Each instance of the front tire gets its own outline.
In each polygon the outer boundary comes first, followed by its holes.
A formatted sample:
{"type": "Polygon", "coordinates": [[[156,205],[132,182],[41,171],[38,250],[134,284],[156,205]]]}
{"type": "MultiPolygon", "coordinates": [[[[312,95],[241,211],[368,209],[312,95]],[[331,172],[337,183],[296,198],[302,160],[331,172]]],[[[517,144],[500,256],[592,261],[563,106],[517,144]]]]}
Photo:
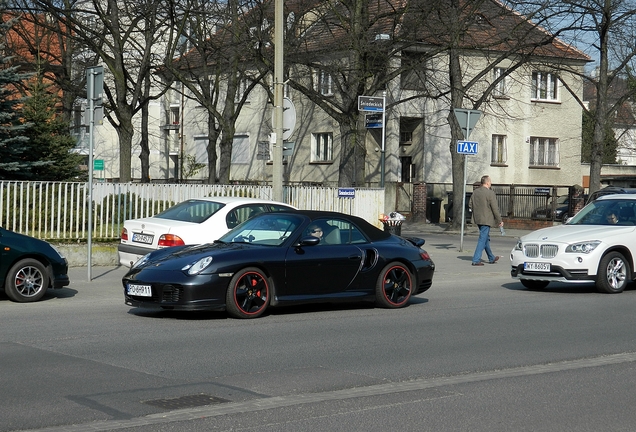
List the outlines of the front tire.
{"type": "Polygon", "coordinates": [[[599,292],[610,293],[610,294],[619,293],[623,291],[629,282],[629,274],[631,276],[630,265],[621,253],[617,252],[610,252],[603,257],[600,262],[597,274],[596,286],[599,292]]]}
{"type": "Polygon", "coordinates": [[[25,259],[16,263],[8,272],[5,281],[5,292],[9,299],[15,302],[25,303],[38,301],[44,296],[49,285],[49,278],[45,268],[39,261],[32,259],[25,259]]]}
{"type": "Polygon", "coordinates": [[[383,268],[376,283],[376,290],[375,294],[376,300],[376,304],[381,307],[394,309],[405,306],[408,302],[411,296],[413,285],[413,276],[408,268],[404,264],[397,262],[393,262],[383,268]]]}
{"type": "Polygon", "coordinates": [[[232,317],[244,319],[256,318],[262,315],[265,311],[269,303],[271,282],[267,276],[258,268],[250,267],[252,268],[246,268],[236,273],[231,280],[226,295],[226,307],[227,311],[232,317]]]}

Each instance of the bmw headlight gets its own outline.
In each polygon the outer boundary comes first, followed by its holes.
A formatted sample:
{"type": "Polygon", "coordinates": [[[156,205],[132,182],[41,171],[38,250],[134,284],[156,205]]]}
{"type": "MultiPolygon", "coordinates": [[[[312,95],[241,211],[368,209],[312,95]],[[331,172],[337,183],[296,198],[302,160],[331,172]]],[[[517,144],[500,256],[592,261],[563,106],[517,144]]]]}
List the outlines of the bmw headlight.
{"type": "Polygon", "coordinates": [[[516,245],[515,244],[514,250],[518,251],[522,251],[522,241],[519,239],[518,238],[516,245]]]}
{"type": "Polygon", "coordinates": [[[188,275],[195,275],[199,274],[204,270],[212,263],[213,259],[210,255],[206,257],[202,258],[191,264],[189,264],[183,267],[181,270],[187,272],[188,275]]]}
{"type": "Polygon", "coordinates": [[[576,243],[567,246],[565,250],[566,253],[582,253],[587,254],[593,251],[602,241],[596,240],[595,241],[591,241],[576,243]]]}

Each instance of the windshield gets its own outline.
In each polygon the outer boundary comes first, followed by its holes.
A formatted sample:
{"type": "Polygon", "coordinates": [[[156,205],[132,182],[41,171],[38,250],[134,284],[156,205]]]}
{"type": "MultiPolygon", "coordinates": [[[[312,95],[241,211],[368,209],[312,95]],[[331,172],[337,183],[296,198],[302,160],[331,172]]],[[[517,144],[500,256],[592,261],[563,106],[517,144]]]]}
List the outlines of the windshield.
{"type": "Polygon", "coordinates": [[[176,205],[154,216],[156,218],[167,219],[186,222],[200,223],[206,220],[225,206],[225,204],[211,201],[195,200],[187,200],[176,205]]]}
{"type": "Polygon", "coordinates": [[[596,200],[587,205],[571,219],[567,223],[567,225],[636,225],[636,200],[614,199],[608,199],[606,200],[596,200]]]}
{"type": "Polygon", "coordinates": [[[242,242],[270,246],[279,246],[289,237],[293,234],[296,229],[301,225],[302,217],[291,215],[282,215],[275,213],[259,215],[244,222],[221,237],[219,241],[228,243],[231,242],[242,242]]]}

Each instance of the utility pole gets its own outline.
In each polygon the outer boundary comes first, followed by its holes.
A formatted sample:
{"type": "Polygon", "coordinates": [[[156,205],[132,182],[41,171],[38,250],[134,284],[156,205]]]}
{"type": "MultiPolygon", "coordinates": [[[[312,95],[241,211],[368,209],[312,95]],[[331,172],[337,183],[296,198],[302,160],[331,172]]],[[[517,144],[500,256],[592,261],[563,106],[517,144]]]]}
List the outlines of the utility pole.
{"type": "Polygon", "coordinates": [[[273,193],[273,199],[277,201],[283,201],[283,106],[284,88],[283,65],[283,32],[284,28],[283,13],[283,0],[275,0],[275,12],[274,35],[275,52],[274,65],[274,131],[270,139],[273,149],[272,153],[273,163],[272,189],[273,193]]]}

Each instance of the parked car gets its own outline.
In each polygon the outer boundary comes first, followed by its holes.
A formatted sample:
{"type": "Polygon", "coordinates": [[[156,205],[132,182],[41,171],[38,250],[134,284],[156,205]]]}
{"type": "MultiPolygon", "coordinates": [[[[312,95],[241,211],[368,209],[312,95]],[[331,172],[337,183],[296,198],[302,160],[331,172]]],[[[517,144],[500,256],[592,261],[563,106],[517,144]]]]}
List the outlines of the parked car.
{"type": "Polygon", "coordinates": [[[384,308],[399,308],[407,305],[411,296],[423,293],[431,286],[435,266],[428,253],[421,247],[425,240],[414,238],[407,239],[383,231],[360,218],[336,212],[298,211],[261,214],[249,219],[213,243],[195,246],[184,246],[159,250],[146,255],[131,268],[123,278],[125,303],[133,307],[175,310],[226,310],[232,316],[238,318],[253,318],[261,316],[269,306],[295,305],[308,303],[353,302],[371,301],[384,308]]]}
{"type": "Polygon", "coordinates": [[[254,215],[266,212],[295,210],[293,206],[278,202],[253,198],[231,197],[206,197],[184,201],[152,217],[128,220],[125,221],[118,250],[120,264],[129,267],[140,258],[149,252],[156,249],[175,246],[198,244],[211,242],[254,215]]]}
{"type": "Polygon", "coordinates": [[[511,276],[520,280],[525,287],[535,289],[545,288],[552,281],[572,283],[593,282],[601,293],[621,293],[627,284],[635,278],[636,236],[636,194],[613,194],[600,197],[585,206],[580,212],[563,224],[538,230],[521,237],[511,252],[511,276]]]}
{"type": "MultiPolygon", "coordinates": [[[[569,195],[561,195],[563,196],[558,196],[556,201],[554,215],[552,214],[553,204],[551,198],[547,205],[536,208],[533,210],[531,215],[532,219],[545,219],[563,222],[570,216],[569,199],[569,195]]],[[[586,201],[588,195],[584,195],[582,202],[586,201]]]]}
{"type": "Polygon", "coordinates": [[[636,194],[636,188],[627,188],[612,186],[607,186],[604,188],[600,189],[589,195],[588,200],[587,198],[586,204],[596,200],[597,199],[602,196],[614,194],[636,194]]]}
{"type": "Polygon", "coordinates": [[[67,274],[68,266],[66,258],[50,244],[45,241],[11,231],[0,227],[0,282],[10,300],[17,302],[34,302],[40,300],[49,288],[60,288],[69,285],[70,281],[67,274]]]}

